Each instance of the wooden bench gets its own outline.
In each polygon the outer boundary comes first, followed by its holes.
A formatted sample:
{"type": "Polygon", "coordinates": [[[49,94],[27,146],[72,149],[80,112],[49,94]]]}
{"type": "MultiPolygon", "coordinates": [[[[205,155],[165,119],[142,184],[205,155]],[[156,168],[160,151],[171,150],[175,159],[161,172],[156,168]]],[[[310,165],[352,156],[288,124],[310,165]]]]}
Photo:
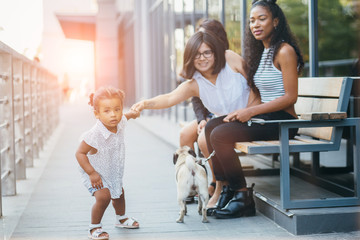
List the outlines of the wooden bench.
{"type": "MultiPolygon", "coordinates": [[[[271,121],[253,120],[251,124],[258,124],[279,123],[279,141],[265,141],[239,142],[235,144],[235,149],[248,154],[280,154],[280,203],[282,209],[310,208],[360,205],[360,178],[359,174],[360,154],[360,118],[346,118],[346,112],[348,107],[353,78],[300,78],[298,87],[298,100],[295,106],[296,111],[299,115],[299,119],[293,120],[277,120],[271,121]],[[292,200],[290,196],[290,153],[311,152],[317,154],[324,151],[335,151],[339,150],[344,127],[353,127],[355,140],[355,154],[353,167],[354,177],[354,190],[352,196],[335,198],[319,199],[292,200]],[[289,140],[289,128],[299,128],[298,135],[295,139],[289,140]]],[[[317,158],[317,162],[313,162],[313,165],[320,165],[317,158]]]]}

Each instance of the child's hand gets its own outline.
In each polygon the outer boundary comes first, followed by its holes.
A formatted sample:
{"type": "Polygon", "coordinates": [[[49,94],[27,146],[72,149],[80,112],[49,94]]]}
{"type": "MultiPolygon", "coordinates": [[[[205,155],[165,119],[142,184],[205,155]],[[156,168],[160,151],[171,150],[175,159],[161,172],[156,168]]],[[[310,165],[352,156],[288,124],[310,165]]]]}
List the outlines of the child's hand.
{"type": "Polygon", "coordinates": [[[99,174],[95,171],[89,175],[90,180],[93,188],[99,189],[103,188],[103,185],[102,180],[99,174]]]}
{"type": "Polygon", "coordinates": [[[132,116],[132,118],[136,119],[137,118],[140,116],[140,111],[137,111],[133,109],[130,109],[129,112],[132,116]]]}

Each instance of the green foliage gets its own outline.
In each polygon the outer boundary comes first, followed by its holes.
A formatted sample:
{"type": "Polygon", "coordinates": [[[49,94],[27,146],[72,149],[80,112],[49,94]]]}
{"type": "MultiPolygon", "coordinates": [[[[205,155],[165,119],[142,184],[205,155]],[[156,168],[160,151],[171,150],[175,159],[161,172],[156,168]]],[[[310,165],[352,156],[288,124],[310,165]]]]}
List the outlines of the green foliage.
{"type": "Polygon", "coordinates": [[[308,15],[308,6],[301,1],[297,0],[279,0],[278,3],[283,10],[286,17],[291,30],[297,39],[304,58],[305,62],[309,61],[309,38],[308,15]]]}
{"type": "Polygon", "coordinates": [[[241,54],[241,44],[240,29],[239,22],[234,21],[230,21],[226,23],[226,29],[229,42],[229,48],[235,52],[236,52],[239,54],[241,54]]]}
{"type": "Polygon", "coordinates": [[[346,6],[341,5],[340,0],[329,0],[325,1],[319,1],[319,57],[320,61],[325,60],[344,59],[356,57],[352,53],[355,47],[356,49],[356,36],[357,32],[354,28],[355,19],[354,16],[350,15],[346,11],[346,6]]]}

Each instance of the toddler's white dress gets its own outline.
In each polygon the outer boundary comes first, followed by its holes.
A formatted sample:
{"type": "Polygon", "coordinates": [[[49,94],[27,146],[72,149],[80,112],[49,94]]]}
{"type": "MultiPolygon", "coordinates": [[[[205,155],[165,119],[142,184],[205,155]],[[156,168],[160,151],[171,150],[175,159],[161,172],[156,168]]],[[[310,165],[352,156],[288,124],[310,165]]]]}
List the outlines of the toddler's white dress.
{"type": "MultiPolygon", "coordinates": [[[[97,153],[87,155],[90,163],[96,171],[100,174],[104,187],[109,189],[112,199],[120,198],[122,192],[125,157],[124,129],[127,123],[127,119],[123,114],[123,116],[117,127],[117,133],[112,133],[104,126],[100,120],[97,120],[96,124],[88,131],[83,134],[81,138],[86,143],[97,150],[97,153]]],[[[88,174],[79,166],[84,186],[88,189],[91,189],[92,187],[88,174]]]]}

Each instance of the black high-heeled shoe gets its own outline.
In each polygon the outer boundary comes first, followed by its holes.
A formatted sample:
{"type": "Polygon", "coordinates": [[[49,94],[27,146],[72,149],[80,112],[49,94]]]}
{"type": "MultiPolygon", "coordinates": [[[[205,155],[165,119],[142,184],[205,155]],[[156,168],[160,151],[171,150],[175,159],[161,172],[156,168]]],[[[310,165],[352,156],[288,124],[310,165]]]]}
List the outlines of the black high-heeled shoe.
{"type": "Polygon", "coordinates": [[[236,218],[244,216],[253,216],[256,214],[255,203],[253,197],[253,190],[254,184],[249,189],[248,187],[246,191],[243,191],[235,192],[234,196],[224,208],[214,210],[214,213],[213,213],[216,218],[226,219],[231,218],[236,218]]]}
{"type": "Polygon", "coordinates": [[[213,216],[215,210],[221,209],[226,206],[231,199],[232,199],[234,195],[234,191],[229,188],[231,187],[227,186],[223,186],[223,188],[222,190],[218,201],[214,207],[210,208],[207,209],[207,216],[213,216]]]}

